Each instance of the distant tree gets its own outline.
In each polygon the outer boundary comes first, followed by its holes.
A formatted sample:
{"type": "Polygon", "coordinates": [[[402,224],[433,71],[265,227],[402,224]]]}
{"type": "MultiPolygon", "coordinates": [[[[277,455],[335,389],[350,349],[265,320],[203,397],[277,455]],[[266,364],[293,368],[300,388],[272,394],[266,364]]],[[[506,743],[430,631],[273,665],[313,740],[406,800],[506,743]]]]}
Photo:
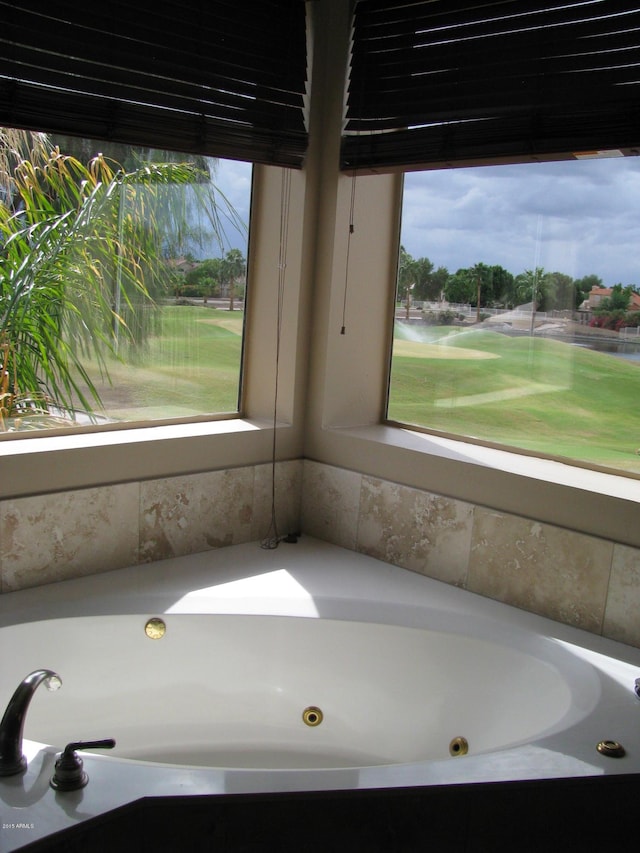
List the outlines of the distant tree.
{"type": "Polygon", "coordinates": [[[434,294],[438,294],[433,297],[438,300],[443,299],[446,282],[449,277],[449,273],[446,267],[440,266],[432,273],[431,278],[432,286],[434,294]]]}
{"type": "Polygon", "coordinates": [[[398,301],[404,301],[411,289],[415,284],[415,262],[412,256],[406,250],[404,246],[400,246],[397,280],[397,297],[398,301]]]}
{"type": "Polygon", "coordinates": [[[246,262],[242,254],[239,249],[234,248],[229,250],[221,262],[221,272],[223,288],[226,289],[230,301],[229,306],[230,311],[234,311],[234,299],[236,295],[236,289],[240,280],[246,275],[246,262]]]}
{"type": "Polygon", "coordinates": [[[468,272],[476,291],[474,297],[470,302],[476,306],[476,320],[480,322],[480,306],[492,302],[492,272],[490,268],[482,262],[477,262],[468,272]]]}
{"type": "Polygon", "coordinates": [[[445,287],[445,291],[448,301],[469,304],[478,308],[478,317],[480,306],[493,305],[493,268],[479,261],[472,268],[461,268],[452,276],[448,278],[445,287]]]}
{"type": "Polygon", "coordinates": [[[415,259],[401,245],[398,270],[397,297],[399,301],[406,301],[409,292],[412,299],[425,300],[439,300],[441,296],[449,272],[443,266],[434,271],[434,264],[429,258],[423,257],[415,259]]]}
{"type": "Polygon", "coordinates": [[[620,282],[612,287],[610,295],[603,298],[593,311],[594,315],[589,324],[593,326],[619,331],[624,326],[635,325],[633,315],[628,312],[634,290],[631,285],[624,287],[620,282]]]}
{"type": "Polygon", "coordinates": [[[600,288],[604,285],[601,278],[594,274],[590,274],[574,280],[576,307],[578,307],[588,296],[593,287],[600,288]]]}
{"type": "Polygon", "coordinates": [[[546,310],[574,310],[580,303],[576,301],[576,289],[574,281],[571,276],[560,272],[554,272],[546,274],[547,287],[546,310]]]}
{"type": "Polygon", "coordinates": [[[184,284],[189,287],[198,289],[201,295],[206,301],[208,297],[216,296],[220,294],[220,289],[223,275],[222,270],[222,262],[220,258],[207,259],[186,273],[184,277],[184,284]]]}
{"type": "Polygon", "coordinates": [[[615,311],[627,311],[630,304],[634,288],[630,285],[625,287],[620,283],[613,285],[611,290],[611,294],[601,300],[598,306],[594,311],[594,313],[610,312],[615,311]]]}
{"type": "Polygon", "coordinates": [[[508,304],[511,295],[513,291],[514,276],[500,265],[493,265],[489,268],[491,271],[491,277],[490,281],[491,287],[491,295],[487,294],[487,300],[484,304],[501,305],[508,304]]]}
{"type": "Polygon", "coordinates": [[[446,298],[449,302],[464,304],[475,304],[477,287],[470,273],[469,269],[461,268],[448,277],[444,290],[446,298]]]}
{"type": "Polygon", "coordinates": [[[546,303],[549,286],[549,281],[548,276],[542,267],[537,267],[534,269],[528,269],[516,276],[515,283],[515,288],[517,304],[525,304],[532,303],[535,310],[543,311],[546,310],[546,303]]]}
{"type": "Polygon", "coordinates": [[[428,258],[422,257],[412,262],[412,269],[414,281],[413,299],[426,300],[437,299],[439,294],[439,289],[437,283],[433,279],[433,264],[428,258]]]}

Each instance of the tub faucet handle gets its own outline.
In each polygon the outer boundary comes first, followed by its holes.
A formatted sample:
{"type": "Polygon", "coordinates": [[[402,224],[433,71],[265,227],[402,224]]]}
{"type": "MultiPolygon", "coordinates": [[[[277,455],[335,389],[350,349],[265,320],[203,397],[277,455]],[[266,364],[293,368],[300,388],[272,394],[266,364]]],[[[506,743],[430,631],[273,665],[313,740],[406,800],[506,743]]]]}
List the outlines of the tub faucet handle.
{"type": "Polygon", "coordinates": [[[77,750],[83,750],[100,748],[111,749],[117,744],[113,738],[99,740],[69,743],[58,757],[55,764],[55,771],[50,781],[50,786],[59,791],[72,791],[85,787],[89,780],[88,776],[83,770],[83,760],[77,755],[77,750]]]}
{"type": "Polygon", "coordinates": [[[60,676],[54,671],[47,669],[40,669],[32,672],[19,684],[10,700],[0,723],[0,776],[16,775],[25,771],[27,767],[27,761],[22,752],[24,723],[30,703],[38,686],[43,682],[50,691],[58,690],[62,683],[60,676]]]}

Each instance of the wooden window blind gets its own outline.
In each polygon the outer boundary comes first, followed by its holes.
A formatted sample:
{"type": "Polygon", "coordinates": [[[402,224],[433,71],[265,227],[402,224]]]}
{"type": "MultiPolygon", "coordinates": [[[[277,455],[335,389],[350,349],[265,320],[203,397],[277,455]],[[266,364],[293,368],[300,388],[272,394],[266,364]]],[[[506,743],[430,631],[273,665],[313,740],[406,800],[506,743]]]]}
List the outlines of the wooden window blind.
{"type": "Polygon", "coordinates": [[[342,169],[369,171],[435,167],[485,161],[524,161],[557,157],[585,150],[618,149],[637,154],[640,137],[640,4],[615,0],[499,0],[479,2],[459,0],[356,0],[346,120],[341,155],[342,169]]]}
{"type": "Polygon", "coordinates": [[[258,3],[241,0],[157,0],[152,4],[138,0],[120,0],[91,4],[59,0],[55,3],[0,1],[0,125],[60,133],[300,168],[307,145],[305,107],[307,68],[305,5],[301,0],[262,0],[258,3]]]}

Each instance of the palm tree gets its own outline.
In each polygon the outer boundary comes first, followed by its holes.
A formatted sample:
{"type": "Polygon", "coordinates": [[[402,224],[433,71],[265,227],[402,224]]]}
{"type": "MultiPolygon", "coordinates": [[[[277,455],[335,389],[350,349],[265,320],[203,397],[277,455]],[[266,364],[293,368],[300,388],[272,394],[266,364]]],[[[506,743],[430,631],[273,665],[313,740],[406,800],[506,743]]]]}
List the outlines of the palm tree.
{"type": "Polygon", "coordinates": [[[222,274],[223,284],[228,285],[229,299],[229,310],[234,311],[234,304],[235,290],[238,279],[242,278],[246,272],[246,265],[244,257],[239,249],[233,248],[228,251],[222,260],[220,265],[222,274]]]}
{"type": "Polygon", "coordinates": [[[41,133],[0,127],[0,202],[11,209],[15,209],[16,197],[16,187],[13,175],[16,168],[22,161],[29,160],[36,164],[40,164],[46,160],[47,138],[45,134],[41,133]]]}
{"type": "Polygon", "coordinates": [[[415,282],[415,259],[406,251],[405,247],[400,245],[397,280],[397,300],[400,302],[407,297],[407,293],[411,287],[415,282]]]}
{"type": "Polygon", "coordinates": [[[546,295],[547,275],[542,267],[536,267],[533,269],[528,269],[516,276],[515,284],[517,297],[521,304],[526,304],[531,303],[533,312],[542,307],[544,299],[546,295]]]}
{"type": "Polygon", "coordinates": [[[521,304],[531,303],[531,312],[530,335],[534,333],[536,313],[539,309],[543,311],[548,284],[548,276],[542,267],[536,267],[533,269],[528,269],[518,275],[515,281],[516,292],[521,304]]]}
{"type": "MultiPolygon", "coordinates": [[[[165,258],[167,227],[158,228],[158,219],[166,216],[166,196],[177,186],[203,187],[201,172],[190,163],[145,163],[129,173],[99,154],[86,165],[48,145],[45,136],[2,130],[0,137],[0,390],[0,428],[20,426],[20,418],[35,412],[66,417],[78,406],[91,414],[100,406],[100,397],[85,367],[89,358],[97,363],[102,377],[108,377],[107,357],[139,345],[153,327],[158,296],[163,293],[171,272],[165,258]]],[[[174,204],[174,233],[182,221],[174,204]]]]}

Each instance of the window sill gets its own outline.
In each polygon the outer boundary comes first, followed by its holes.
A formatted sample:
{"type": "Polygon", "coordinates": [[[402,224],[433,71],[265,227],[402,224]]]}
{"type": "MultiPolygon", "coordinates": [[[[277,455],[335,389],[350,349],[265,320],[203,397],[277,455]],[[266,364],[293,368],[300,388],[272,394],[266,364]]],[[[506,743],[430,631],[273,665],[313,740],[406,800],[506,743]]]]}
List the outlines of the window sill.
{"type": "MultiPolygon", "coordinates": [[[[259,420],[235,418],[231,419],[182,424],[169,424],[111,431],[51,436],[38,436],[0,442],[3,475],[0,484],[0,499],[173,476],[210,470],[262,463],[270,460],[272,448],[272,423],[259,420]]],[[[280,424],[280,454],[289,458],[298,454],[290,425],[280,424]]]]}
{"type": "Polygon", "coordinates": [[[640,548],[640,527],[637,522],[640,508],[640,482],[635,479],[573,466],[560,462],[477,445],[388,425],[334,428],[325,433],[334,463],[372,475],[503,512],[518,515],[640,548]]]}

